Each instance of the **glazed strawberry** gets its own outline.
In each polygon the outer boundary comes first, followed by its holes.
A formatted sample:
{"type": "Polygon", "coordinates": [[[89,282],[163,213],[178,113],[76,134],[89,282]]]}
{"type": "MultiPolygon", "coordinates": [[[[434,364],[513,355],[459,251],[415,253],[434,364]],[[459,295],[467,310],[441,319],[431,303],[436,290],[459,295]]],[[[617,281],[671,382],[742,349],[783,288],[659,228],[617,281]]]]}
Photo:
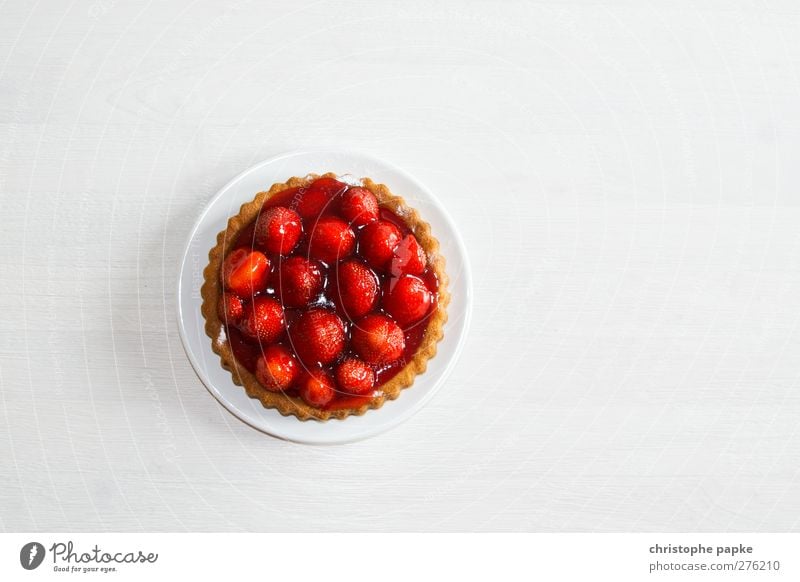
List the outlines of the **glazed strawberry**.
{"type": "Polygon", "coordinates": [[[365,258],[369,265],[378,270],[383,270],[387,267],[389,262],[393,255],[393,251],[401,239],[401,234],[399,229],[393,223],[383,220],[377,220],[365,226],[360,234],[359,241],[359,253],[365,258]]]}
{"type": "Polygon", "coordinates": [[[255,224],[254,240],[256,245],[269,253],[284,255],[289,253],[296,245],[302,233],[302,223],[299,215],[288,208],[279,206],[266,209],[260,213],[255,224]]]}
{"type": "Polygon", "coordinates": [[[393,256],[390,263],[389,273],[394,277],[398,277],[404,274],[419,275],[423,273],[426,267],[427,259],[426,254],[413,234],[407,234],[396,246],[393,251],[393,256]]]}
{"type": "Polygon", "coordinates": [[[287,307],[305,307],[322,291],[323,279],[322,272],[319,264],[302,256],[294,256],[280,261],[277,276],[276,288],[282,303],[287,307]]]}
{"type": "Polygon", "coordinates": [[[341,390],[350,394],[357,395],[365,395],[371,392],[375,381],[375,375],[373,369],[368,364],[361,360],[354,358],[348,358],[341,362],[336,369],[335,376],[337,384],[341,390]]]}
{"type": "Polygon", "coordinates": [[[335,277],[328,292],[336,304],[352,319],[356,319],[365,315],[373,309],[378,299],[379,289],[377,277],[373,271],[363,263],[354,259],[341,262],[337,268],[335,277]]]}
{"type": "Polygon", "coordinates": [[[318,363],[324,365],[331,364],[345,347],[345,328],[341,319],[333,312],[323,309],[313,309],[303,313],[291,326],[289,332],[291,346],[300,359],[307,365],[318,363]]]}
{"type": "Polygon", "coordinates": [[[379,213],[379,207],[377,199],[372,192],[365,188],[359,187],[353,187],[346,191],[341,197],[339,204],[339,214],[356,229],[378,219],[379,213]]]}
{"type": "Polygon", "coordinates": [[[335,395],[335,391],[333,381],[328,373],[321,370],[314,370],[316,371],[306,373],[301,380],[299,386],[299,393],[301,398],[309,405],[314,407],[321,408],[325,406],[332,401],[335,395]]]}
{"type": "Polygon", "coordinates": [[[386,312],[402,327],[407,327],[423,319],[430,309],[432,301],[432,294],[423,281],[414,275],[404,275],[398,279],[393,278],[388,282],[383,302],[383,306],[386,312]]]}
{"type": "Polygon", "coordinates": [[[254,299],[245,310],[245,316],[240,325],[242,332],[251,338],[264,343],[269,343],[279,338],[284,330],[284,314],[283,309],[279,302],[273,298],[265,296],[259,296],[254,299]]]}
{"type": "Polygon", "coordinates": [[[317,221],[310,236],[309,249],[309,256],[331,264],[352,254],[355,244],[355,235],[346,223],[340,219],[332,216],[324,216],[317,221]]]}
{"type": "Polygon", "coordinates": [[[307,187],[300,189],[300,193],[299,200],[297,200],[296,211],[303,219],[309,219],[317,216],[321,213],[334,202],[335,197],[345,191],[347,185],[332,178],[325,177],[318,179],[307,187]]]}
{"type": "Polygon", "coordinates": [[[218,316],[224,323],[234,325],[240,322],[243,316],[244,308],[242,299],[234,293],[227,293],[223,292],[219,297],[218,310],[218,316]]]}
{"type": "Polygon", "coordinates": [[[300,365],[292,353],[282,345],[275,344],[267,347],[257,361],[255,373],[256,378],[260,384],[270,391],[283,391],[292,386],[300,372],[300,365]]]}
{"type": "Polygon", "coordinates": [[[368,363],[380,365],[389,363],[401,357],[405,346],[404,336],[400,327],[387,316],[379,314],[373,314],[365,317],[356,324],[352,333],[352,345],[357,354],[368,363]]]}
{"type": "Polygon", "coordinates": [[[244,299],[248,299],[265,288],[269,278],[270,262],[266,256],[258,251],[252,251],[241,247],[231,252],[222,264],[222,280],[225,287],[244,299]]]}

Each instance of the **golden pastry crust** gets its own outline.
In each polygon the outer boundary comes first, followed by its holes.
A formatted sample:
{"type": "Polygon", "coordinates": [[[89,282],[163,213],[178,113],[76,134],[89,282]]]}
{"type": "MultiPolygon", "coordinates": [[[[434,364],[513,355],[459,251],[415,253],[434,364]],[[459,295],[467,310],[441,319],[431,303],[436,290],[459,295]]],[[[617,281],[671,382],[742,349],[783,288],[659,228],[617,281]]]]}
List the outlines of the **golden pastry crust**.
{"type": "Polygon", "coordinates": [[[311,174],[305,177],[293,177],[283,183],[274,184],[268,191],[258,193],[253,200],[242,205],[238,214],[230,218],[226,228],[217,235],[217,245],[209,251],[209,263],[204,270],[204,283],[201,290],[203,315],[206,321],[205,329],[212,342],[212,348],[220,357],[222,367],[231,372],[234,383],[243,386],[250,397],[258,399],[264,407],[277,409],[282,415],[293,415],[302,420],[327,420],[331,418],[343,419],[351,415],[363,415],[367,410],[380,408],[386,401],[396,399],[403,389],[412,385],[416,376],[425,372],[428,360],[436,356],[437,344],[442,338],[450,298],[444,257],[440,253],[439,241],[432,235],[430,225],[422,219],[415,209],[407,205],[401,197],[393,194],[386,185],[376,183],[364,177],[361,184],[375,195],[380,205],[401,217],[427,254],[429,263],[439,281],[438,298],[435,309],[430,317],[420,345],[413,357],[398,373],[379,388],[382,393],[359,407],[333,410],[323,410],[310,406],[299,398],[265,389],[248,370],[237,362],[226,336],[223,324],[218,315],[217,307],[222,288],[219,276],[222,262],[241,231],[255,220],[263,204],[270,198],[287,189],[308,185],[319,177],[339,178],[334,173],[327,173],[322,176],[311,174]]]}

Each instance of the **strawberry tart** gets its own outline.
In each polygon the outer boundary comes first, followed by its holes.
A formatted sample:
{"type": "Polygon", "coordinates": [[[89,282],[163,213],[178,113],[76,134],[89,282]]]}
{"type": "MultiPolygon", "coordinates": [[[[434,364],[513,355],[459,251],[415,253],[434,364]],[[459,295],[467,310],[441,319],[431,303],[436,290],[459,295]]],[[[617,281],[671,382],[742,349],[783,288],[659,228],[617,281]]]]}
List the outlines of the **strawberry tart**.
{"type": "Polygon", "coordinates": [[[422,374],[442,337],[449,298],[444,258],[427,222],[401,198],[368,178],[347,182],[332,174],[295,177],[275,185],[244,205],[219,234],[204,275],[202,312],[213,348],[235,381],[266,407],[303,420],[325,420],[363,414],[397,397],[422,374]]]}

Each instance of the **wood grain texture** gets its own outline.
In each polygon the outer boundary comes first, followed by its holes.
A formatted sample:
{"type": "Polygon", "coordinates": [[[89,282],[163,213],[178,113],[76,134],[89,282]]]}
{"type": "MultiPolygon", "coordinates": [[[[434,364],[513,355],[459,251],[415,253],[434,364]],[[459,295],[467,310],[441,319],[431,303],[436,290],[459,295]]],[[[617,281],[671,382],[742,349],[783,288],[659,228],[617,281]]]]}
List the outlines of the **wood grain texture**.
{"type": "Polygon", "coordinates": [[[0,529],[7,531],[535,530],[540,531],[787,531],[800,529],[800,229],[799,10],[791,2],[655,3],[594,1],[488,3],[240,2],[220,11],[219,2],[178,0],[150,5],[92,0],[63,5],[6,2],[0,22],[0,377],[0,529]],[[413,420],[382,436],[347,446],[313,448],[273,440],[243,425],[217,405],[194,374],[178,339],[174,300],[178,259],[191,226],[210,197],[234,175],[267,156],[309,145],[356,148],[392,161],[428,184],[454,216],[467,244],[475,277],[475,312],[466,350],[447,386],[413,420]]]}

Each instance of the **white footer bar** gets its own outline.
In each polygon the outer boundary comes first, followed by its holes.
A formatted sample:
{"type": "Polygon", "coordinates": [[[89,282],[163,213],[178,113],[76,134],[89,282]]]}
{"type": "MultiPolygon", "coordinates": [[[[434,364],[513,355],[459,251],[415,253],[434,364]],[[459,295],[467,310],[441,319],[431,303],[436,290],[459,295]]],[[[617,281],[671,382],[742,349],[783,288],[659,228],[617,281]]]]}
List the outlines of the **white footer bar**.
{"type": "Polygon", "coordinates": [[[0,580],[184,580],[188,577],[275,581],[316,579],[388,581],[441,576],[445,579],[526,580],[556,581],[561,580],[667,581],[676,580],[800,580],[797,553],[800,542],[800,534],[475,534],[220,534],[27,533],[23,534],[0,534],[0,580]]]}

